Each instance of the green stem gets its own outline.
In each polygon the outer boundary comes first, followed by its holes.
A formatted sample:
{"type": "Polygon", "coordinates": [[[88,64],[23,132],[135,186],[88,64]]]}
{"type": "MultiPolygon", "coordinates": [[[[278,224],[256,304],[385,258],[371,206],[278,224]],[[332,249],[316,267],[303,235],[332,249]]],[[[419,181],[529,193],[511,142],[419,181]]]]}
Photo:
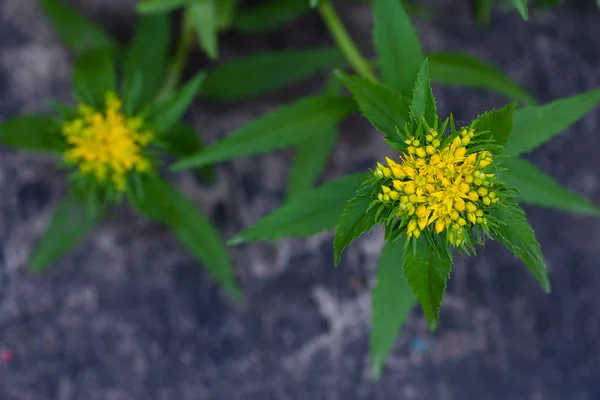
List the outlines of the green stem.
{"type": "Polygon", "coordinates": [[[335,10],[328,0],[321,0],[318,8],[322,18],[340,50],[343,54],[348,62],[354,69],[359,74],[365,78],[375,81],[377,80],[370,67],[368,62],[364,59],[357,47],[350,37],[347,31],[335,10]]]}
{"type": "Polygon", "coordinates": [[[165,74],[163,84],[158,96],[158,100],[166,98],[174,92],[179,83],[192,47],[194,33],[190,13],[186,11],[184,14],[177,48],[175,54],[169,67],[165,74]]]}

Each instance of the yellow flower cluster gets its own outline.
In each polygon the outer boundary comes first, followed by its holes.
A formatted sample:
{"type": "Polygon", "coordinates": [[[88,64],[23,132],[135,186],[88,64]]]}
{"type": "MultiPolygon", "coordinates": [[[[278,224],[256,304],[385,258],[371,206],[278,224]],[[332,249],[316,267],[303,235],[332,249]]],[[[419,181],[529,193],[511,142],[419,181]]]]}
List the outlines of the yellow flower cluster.
{"type": "Polygon", "coordinates": [[[119,191],[125,191],[127,184],[127,174],[133,171],[141,173],[150,171],[152,166],[150,160],[141,152],[153,139],[153,133],[143,129],[143,122],[141,118],[127,118],[122,111],[122,104],[116,93],[110,92],[105,97],[105,112],[101,113],[84,103],[78,107],[78,118],[65,123],[62,128],[62,133],[70,147],[64,154],[64,158],[67,164],[77,165],[81,174],[95,178],[98,183],[110,183],[119,191]]]}
{"type": "Polygon", "coordinates": [[[459,247],[464,241],[465,229],[477,224],[487,225],[486,210],[490,205],[498,202],[498,195],[494,190],[495,174],[483,172],[493,162],[489,151],[481,151],[468,153],[467,148],[474,136],[474,130],[463,129],[449,144],[442,146],[439,133],[431,129],[424,139],[409,138],[404,142],[408,145],[407,154],[402,155],[399,163],[387,157],[387,167],[379,163],[374,173],[375,177],[382,180],[381,189],[377,196],[379,201],[395,209],[398,216],[407,218],[406,232],[408,236],[418,238],[423,230],[429,225],[434,224],[436,233],[446,232],[448,242],[459,247]]]}

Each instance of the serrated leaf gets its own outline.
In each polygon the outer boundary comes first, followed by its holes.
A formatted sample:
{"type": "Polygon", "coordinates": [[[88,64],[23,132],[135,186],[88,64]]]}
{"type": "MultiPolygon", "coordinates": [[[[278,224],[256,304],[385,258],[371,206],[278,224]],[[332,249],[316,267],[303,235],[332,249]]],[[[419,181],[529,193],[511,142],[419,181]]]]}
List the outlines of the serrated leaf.
{"type": "Polygon", "coordinates": [[[378,265],[377,276],[372,296],[372,328],[370,341],[371,361],[371,371],[374,378],[379,378],[383,368],[385,360],[390,353],[403,324],[407,319],[411,310],[418,302],[403,273],[405,239],[402,235],[397,241],[385,243],[378,265]]]}
{"type": "Polygon", "coordinates": [[[123,74],[124,99],[134,111],[141,105],[153,101],[162,82],[169,50],[171,28],[168,15],[164,14],[141,16],[141,18],[125,58],[123,74]],[[136,79],[142,80],[140,87],[134,83],[136,79]]]}
{"type": "Polygon", "coordinates": [[[551,177],[540,170],[534,165],[526,160],[514,158],[510,158],[502,161],[502,166],[508,170],[502,172],[502,181],[510,188],[518,190],[517,198],[523,202],[534,205],[551,208],[576,213],[595,216],[600,216],[600,209],[588,200],[570,191],[563,187],[551,177]]]}
{"type": "Polygon", "coordinates": [[[255,54],[244,58],[226,62],[210,71],[201,92],[202,97],[227,101],[242,100],[250,97],[273,92],[293,83],[307,78],[317,72],[337,63],[341,62],[341,56],[334,47],[300,50],[288,50],[255,54]]]}
{"type": "Polygon", "coordinates": [[[368,209],[372,201],[370,191],[365,190],[357,193],[355,197],[349,200],[341,216],[338,224],[336,228],[333,246],[334,248],[334,263],[336,266],[340,263],[342,254],[345,248],[364,233],[369,231],[377,224],[376,215],[376,208],[368,209]]]}
{"type": "MultiPolygon", "coordinates": [[[[187,157],[202,150],[204,146],[199,136],[192,127],[184,123],[179,122],[174,125],[162,139],[167,152],[179,159],[187,157]]],[[[198,170],[211,181],[215,179],[216,175],[212,166],[207,166],[198,170]]]]}
{"type": "Polygon", "coordinates": [[[361,173],[348,175],[338,179],[331,180],[314,189],[307,191],[293,201],[287,203],[269,215],[261,219],[257,223],[234,236],[228,243],[234,245],[244,243],[295,237],[302,237],[311,236],[321,232],[333,229],[338,222],[348,200],[354,196],[368,175],[361,173]]]}
{"type": "Polygon", "coordinates": [[[267,115],[255,120],[235,131],[229,136],[198,153],[175,164],[173,169],[178,170],[205,165],[207,164],[284,148],[303,143],[309,138],[338,122],[345,117],[355,109],[354,101],[346,98],[323,96],[315,96],[302,99],[291,105],[285,106],[267,115]]]}
{"type": "Polygon", "coordinates": [[[410,109],[412,115],[415,120],[420,120],[422,117],[432,128],[438,119],[436,104],[433,95],[429,76],[428,63],[427,59],[425,59],[416,77],[410,109]]]}
{"type": "Polygon", "coordinates": [[[105,50],[93,50],[78,57],[75,63],[73,71],[73,86],[78,100],[95,108],[99,108],[104,105],[105,99],[107,93],[116,90],[116,78],[114,61],[110,52],[105,50]]]}
{"type": "Polygon", "coordinates": [[[529,17],[528,12],[527,0],[512,0],[514,5],[521,16],[525,21],[528,21],[529,17]]]}
{"type": "Polygon", "coordinates": [[[336,74],[346,87],[350,90],[362,113],[376,129],[385,134],[388,139],[398,141],[399,139],[396,129],[403,129],[406,123],[410,122],[409,110],[410,100],[396,93],[385,87],[366,79],[347,75],[337,71],[336,74]]]}
{"type": "Polygon", "coordinates": [[[153,220],[161,223],[168,227],[180,241],[203,265],[232,297],[236,299],[242,299],[242,292],[237,283],[234,270],[226,247],[219,233],[211,223],[197,211],[197,206],[180,192],[166,182],[156,178],[151,178],[143,181],[144,198],[132,200],[133,205],[140,213],[153,220]]]}
{"type": "Polygon", "coordinates": [[[532,150],[566,129],[585,115],[600,102],[600,89],[595,89],[572,97],[564,98],[539,106],[529,106],[515,111],[513,115],[513,130],[509,141],[504,149],[505,154],[516,156],[532,150]]]}
{"type": "Polygon", "coordinates": [[[412,25],[409,17],[398,0],[375,0],[373,5],[374,21],[373,39],[378,55],[379,63],[383,81],[386,86],[408,98],[412,96],[415,80],[424,60],[424,56],[415,30],[412,25]]]}
{"type": "Polygon", "coordinates": [[[204,72],[199,72],[196,76],[185,84],[176,92],[172,94],[167,98],[159,102],[154,104],[149,116],[148,122],[152,127],[154,132],[161,134],[169,130],[184,114],[199,91],[205,78],[204,72]]]}
{"type": "Polygon", "coordinates": [[[84,237],[100,220],[102,216],[100,207],[96,206],[92,206],[76,198],[71,194],[60,202],[51,219],[47,229],[42,238],[36,245],[30,258],[30,266],[33,271],[40,272],[44,270],[76,246],[84,237]]]}
{"type": "Polygon", "coordinates": [[[47,116],[37,115],[24,115],[4,121],[0,125],[0,144],[18,149],[34,151],[57,153],[59,154],[67,147],[61,134],[59,122],[55,119],[47,116]]]}
{"type": "Polygon", "coordinates": [[[448,86],[458,86],[488,90],[527,104],[535,103],[533,97],[523,88],[497,68],[478,59],[464,54],[456,53],[433,53],[428,55],[430,75],[432,80],[438,83],[448,86]]]}
{"type": "Polygon", "coordinates": [[[192,24],[198,36],[198,39],[202,48],[210,58],[214,60],[218,57],[218,21],[217,8],[215,4],[215,0],[191,0],[189,6],[189,11],[192,24]]]}
{"type": "Polygon", "coordinates": [[[141,0],[137,5],[137,11],[141,13],[165,13],[187,5],[191,0],[141,0]]]}
{"type": "Polygon", "coordinates": [[[432,242],[425,237],[421,237],[416,242],[413,247],[412,243],[406,246],[404,260],[404,274],[421,305],[428,322],[430,330],[434,330],[439,325],[439,315],[446,287],[452,268],[452,262],[448,257],[446,253],[437,249],[432,242]]]}
{"type": "Polygon", "coordinates": [[[297,18],[309,12],[310,8],[306,0],[267,0],[239,11],[233,23],[234,27],[243,33],[250,34],[257,34],[283,27],[297,18]]]}
{"type": "Polygon", "coordinates": [[[118,45],[114,39],[101,28],[93,22],[62,1],[56,0],[39,0],[39,3],[55,31],[68,48],[77,54],[81,54],[88,51],[96,49],[117,49],[118,45]]]}
{"type": "Polygon", "coordinates": [[[492,228],[495,238],[517,257],[523,261],[545,291],[550,293],[550,284],[548,276],[547,269],[541,249],[533,230],[526,218],[524,212],[518,204],[509,203],[506,208],[502,207],[498,207],[495,211],[495,217],[505,224],[492,228]]]}
{"type": "Polygon", "coordinates": [[[472,124],[475,130],[479,132],[486,132],[477,137],[480,139],[491,139],[497,144],[503,146],[508,142],[511,134],[513,123],[513,113],[517,103],[513,102],[500,109],[488,111],[478,117],[472,124]]]}

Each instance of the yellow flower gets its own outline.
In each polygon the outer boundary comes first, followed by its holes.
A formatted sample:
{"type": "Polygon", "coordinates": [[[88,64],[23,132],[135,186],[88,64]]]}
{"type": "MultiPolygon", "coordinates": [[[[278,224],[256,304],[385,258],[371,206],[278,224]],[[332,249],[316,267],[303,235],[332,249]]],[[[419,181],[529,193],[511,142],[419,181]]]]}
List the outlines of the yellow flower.
{"type": "Polygon", "coordinates": [[[406,233],[408,237],[418,237],[427,226],[432,225],[436,233],[445,233],[447,241],[455,246],[459,246],[464,242],[466,230],[474,226],[487,224],[486,213],[489,207],[498,202],[498,195],[494,192],[496,179],[493,169],[493,161],[491,153],[485,150],[469,151],[468,146],[473,143],[475,132],[471,129],[464,129],[446,144],[436,130],[430,130],[421,141],[412,136],[406,140],[407,150],[397,161],[387,158],[387,167],[378,162],[374,175],[380,181],[380,192],[376,196],[384,206],[394,210],[397,216],[405,221],[406,233]],[[385,170],[393,172],[393,176],[385,170]],[[393,196],[388,195],[393,192],[393,196]]]}
{"type": "Polygon", "coordinates": [[[80,105],[78,109],[78,118],[65,123],[62,128],[62,133],[69,147],[64,154],[64,159],[67,164],[77,166],[82,175],[91,177],[101,184],[110,184],[119,191],[125,191],[127,184],[127,175],[132,172],[145,173],[149,172],[152,167],[150,160],[143,153],[144,148],[153,140],[154,136],[150,131],[143,129],[143,122],[141,118],[125,116],[122,111],[122,104],[116,93],[108,92],[105,97],[105,109],[103,113],[85,104],[80,105]]]}

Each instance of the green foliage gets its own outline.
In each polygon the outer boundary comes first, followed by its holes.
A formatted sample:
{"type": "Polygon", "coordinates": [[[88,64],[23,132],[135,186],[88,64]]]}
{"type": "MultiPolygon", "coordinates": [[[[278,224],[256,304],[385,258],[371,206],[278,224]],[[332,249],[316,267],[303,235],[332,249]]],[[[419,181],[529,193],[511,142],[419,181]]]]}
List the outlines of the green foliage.
{"type": "Polygon", "coordinates": [[[512,0],[514,5],[521,16],[525,21],[528,21],[529,17],[528,12],[527,0],[512,0]]]}
{"type": "Polygon", "coordinates": [[[425,59],[417,75],[416,81],[414,85],[413,95],[410,108],[411,115],[416,120],[424,119],[430,126],[437,126],[438,121],[437,110],[430,83],[427,58],[425,59]]]}
{"type": "Polygon", "coordinates": [[[192,24],[197,33],[199,42],[206,53],[211,59],[216,59],[218,56],[218,36],[219,24],[218,20],[217,7],[215,3],[216,0],[195,0],[190,2],[189,7],[189,11],[192,24]]]}
{"type": "Polygon", "coordinates": [[[506,185],[517,190],[517,198],[525,203],[539,206],[552,208],[564,211],[595,216],[600,216],[600,210],[596,205],[576,194],[564,188],[560,185],[552,178],[541,171],[533,164],[525,160],[514,158],[508,158],[502,162],[502,166],[507,169],[502,173],[502,178],[506,185]]]}
{"type": "Polygon", "coordinates": [[[533,230],[526,219],[524,211],[515,203],[509,205],[505,208],[498,208],[496,216],[500,224],[492,228],[495,239],[501,243],[516,256],[524,262],[546,292],[550,292],[550,283],[548,278],[547,269],[542,252],[534,234],[533,230]]]}
{"type": "Polygon", "coordinates": [[[486,140],[492,140],[500,149],[508,142],[512,130],[513,120],[513,113],[517,103],[511,103],[502,108],[486,112],[480,116],[473,122],[473,128],[482,133],[480,138],[486,140]]]}
{"type": "Polygon", "coordinates": [[[505,154],[516,156],[532,150],[566,129],[585,115],[600,102],[600,89],[596,89],[584,93],[561,99],[539,106],[530,106],[514,111],[513,130],[509,141],[504,149],[505,154]]]}
{"type": "Polygon", "coordinates": [[[432,80],[441,84],[449,86],[460,86],[478,89],[483,89],[488,90],[527,104],[535,103],[534,98],[524,89],[513,81],[498,69],[477,59],[467,55],[456,53],[433,53],[428,55],[430,74],[432,80]]]}
{"type": "Polygon", "coordinates": [[[354,110],[354,103],[348,99],[325,96],[316,96],[303,99],[291,105],[283,107],[265,116],[258,119],[235,131],[231,135],[200,152],[175,164],[173,168],[177,170],[205,165],[211,163],[292,146],[302,143],[313,135],[322,131],[345,117],[354,110]]]}
{"type": "Polygon", "coordinates": [[[307,78],[315,73],[341,61],[340,53],[335,48],[314,48],[316,49],[292,50],[254,54],[245,58],[226,62],[210,71],[201,92],[202,97],[227,101],[238,100],[275,91],[290,84],[307,78]]]}
{"type": "Polygon", "coordinates": [[[374,44],[377,50],[380,69],[385,86],[407,97],[412,96],[415,79],[422,65],[424,58],[418,38],[408,16],[404,10],[400,1],[396,0],[374,0],[373,8],[375,23],[373,33],[374,44]]]}
{"type": "Polygon", "coordinates": [[[384,246],[379,260],[376,280],[372,296],[372,329],[370,341],[371,355],[371,370],[374,377],[379,379],[386,358],[390,352],[403,324],[408,317],[410,310],[417,304],[417,300],[404,275],[404,255],[406,240],[402,237],[394,242],[386,242],[384,246]]]}
{"type": "MultiPolygon", "coordinates": [[[[189,156],[202,150],[204,146],[200,138],[191,126],[181,122],[174,125],[163,138],[163,143],[166,151],[177,159],[181,159],[189,156]]],[[[198,170],[203,176],[212,181],[216,180],[216,175],[213,166],[207,166],[198,170]]]]}
{"type": "Polygon", "coordinates": [[[167,183],[159,179],[148,179],[143,181],[143,189],[144,195],[142,199],[132,199],[133,206],[142,214],[155,221],[160,222],[169,228],[187,249],[195,256],[234,299],[242,299],[242,293],[236,281],[235,274],[225,245],[216,229],[196,210],[196,206],[186,197],[167,183]]]}
{"type": "Polygon", "coordinates": [[[217,17],[218,25],[219,29],[228,29],[232,25],[235,15],[235,10],[237,6],[237,0],[221,0],[216,2],[217,12],[217,17]]]}
{"type": "Polygon", "coordinates": [[[36,115],[25,115],[4,121],[0,126],[0,143],[13,148],[32,151],[59,153],[64,149],[65,145],[64,141],[60,134],[60,127],[57,120],[48,116],[36,115]]]}
{"type": "Polygon", "coordinates": [[[233,23],[234,27],[241,32],[249,34],[255,34],[262,33],[266,31],[273,30],[283,27],[284,25],[309,12],[310,9],[306,0],[267,0],[239,11],[233,23]]]}
{"type": "Polygon", "coordinates": [[[101,217],[101,208],[79,200],[72,193],[60,202],[51,219],[48,227],[43,237],[38,243],[31,256],[30,263],[32,270],[39,272],[43,271],[78,244],[84,237],[99,221],[101,217]]]}
{"type": "Polygon", "coordinates": [[[254,225],[239,233],[230,240],[229,244],[235,245],[243,243],[270,240],[274,240],[291,237],[311,236],[323,231],[330,231],[338,222],[341,214],[344,210],[347,201],[354,196],[362,183],[366,179],[366,174],[351,174],[339,179],[329,181],[314,189],[307,191],[264,218],[254,225]]]}
{"type": "Polygon", "coordinates": [[[187,5],[192,0],[140,0],[137,6],[137,11],[141,13],[162,13],[174,10],[180,7],[187,5]]]}
{"type": "Polygon", "coordinates": [[[38,3],[41,7],[58,35],[68,48],[77,54],[81,54],[88,51],[96,49],[118,49],[118,44],[106,33],[94,23],[60,0],[39,0],[38,3]]]}
{"type": "Polygon", "coordinates": [[[116,83],[115,64],[111,53],[105,50],[92,50],[78,57],[76,61],[73,72],[73,86],[78,100],[95,108],[101,107],[104,103],[106,93],[110,91],[115,91],[116,87],[116,83]]]}

